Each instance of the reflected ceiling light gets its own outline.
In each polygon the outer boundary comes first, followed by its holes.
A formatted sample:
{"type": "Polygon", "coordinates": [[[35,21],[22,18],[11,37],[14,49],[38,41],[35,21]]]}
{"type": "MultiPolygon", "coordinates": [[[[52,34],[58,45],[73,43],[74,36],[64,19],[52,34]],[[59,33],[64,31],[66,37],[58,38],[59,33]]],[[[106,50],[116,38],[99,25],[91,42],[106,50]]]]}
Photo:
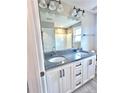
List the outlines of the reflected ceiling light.
{"type": "Polygon", "coordinates": [[[49,9],[52,10],[56,10],[56,7],[55,0],[51,0],[49,3],[49,9]]]}
{"type": "Polygon", "coordinates": [[[75,5],[72,12],[72,15],[73,17],[77,15],[77,11],[75,7],[75,5]]]}
{"type": "Polygon", "coordinates": [[[63,11],[64,11],[63,5],[62,4],[60,0],[59,3],[57,10],[59,13],[63,11]]]}
{"type": "Polygon", "coordinates": [[[41,0],[39,4],[40,7],[43,8],[47,8],[47,4],[45,0],[41,0]]]}
{"type": "Polygon", "coordinates": [[[47,3],[45,0],[41,0],[39,4],[40,7],[43,8],[47,8],[52,11],[56,10],[58,13],[65,11],[64,10],[64,8],[60,0],[47,0],[47,3]]]}
{"type": "Polygon", "coordinates": [[[85,10],[81,10],[80,8],[75,8],[75,5],[72,11],[72,15],[71,13],[72,17],[81,18],[85,12],[85,10]]]}
{"type": "Polygon", "coordinates": [[[82,17],[83,13],[82,10],[79,9],[77,13],[77,17],[82,17]]]}

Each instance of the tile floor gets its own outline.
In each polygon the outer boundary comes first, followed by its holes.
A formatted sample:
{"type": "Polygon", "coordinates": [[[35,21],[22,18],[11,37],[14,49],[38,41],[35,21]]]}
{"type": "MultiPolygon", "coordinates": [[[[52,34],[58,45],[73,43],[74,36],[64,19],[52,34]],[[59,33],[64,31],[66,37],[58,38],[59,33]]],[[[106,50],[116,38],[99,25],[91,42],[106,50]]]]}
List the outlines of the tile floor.
{"type": "Polygon", "coordinates": [[[73,92],[74,93],[97,93],[97,78],[95,76],[95,78],[89,81],[84,85],[73,92]]]}

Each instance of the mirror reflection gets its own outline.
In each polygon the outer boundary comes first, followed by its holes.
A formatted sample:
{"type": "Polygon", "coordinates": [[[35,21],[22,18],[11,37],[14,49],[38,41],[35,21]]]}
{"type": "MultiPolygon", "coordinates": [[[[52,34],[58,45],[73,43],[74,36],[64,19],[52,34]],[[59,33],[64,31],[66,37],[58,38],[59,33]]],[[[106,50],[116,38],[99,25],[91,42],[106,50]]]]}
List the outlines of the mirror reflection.
{"type": "Polygon", "coordinates": [[[62,2],[64,6],[65,7],[60,8],[58,6],[62,4],[57,3],[55,11],[54,9],[55,7],[52,8],[49,4],[49,6],[44,6],[44,4],[40,2],[39,3],[39,12],[40,14],[41,30],[43,40],[43,44],[44,52],[49,52],[57,50],[58,51],[73,48],[81,48],[84,50],[90,51],[91,50],[96,50],[96,14],[92,14],[89,12],[85,10],[76,7],[72,5],[67,4],[69,3],[62,2]],[[75,10],[77,10],[76,14],[75,15],[75,10]],[[58,11],[59,8],[61,11],[58,11]]]}
{"type": "MultiPolygon", "coordinates": [[[[54,28],[56,27],[52,28],[42,28],[43,39],[44,51],[47,52],[53,51],[56,50],[62,50],[72,48],[81,48],[81,28],[82,27],[78,26],[75,28],[71,27],[65,28],[54,28]]],[[[80,26],[80,23],[79,24],[80,26]]]]}

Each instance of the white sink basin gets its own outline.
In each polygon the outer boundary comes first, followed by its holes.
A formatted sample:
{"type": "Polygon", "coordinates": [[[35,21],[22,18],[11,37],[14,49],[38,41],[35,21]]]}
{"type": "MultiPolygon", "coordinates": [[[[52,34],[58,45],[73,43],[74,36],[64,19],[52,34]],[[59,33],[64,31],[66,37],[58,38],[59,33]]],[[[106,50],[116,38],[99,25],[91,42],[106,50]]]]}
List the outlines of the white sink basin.
{"type": "Polygon", "coordinates": [[[79,56],[85,56],[89,54],[87,53],[79,52],[75,54],[79,56]]]}
{"type": "Polygon", "coordinates": [[[66,59],[63,57],[53,57],[55,58],[51,58],[47,61],[52,62],[54,63],[55,61],[55,63],[64,61],[66,59]]]}

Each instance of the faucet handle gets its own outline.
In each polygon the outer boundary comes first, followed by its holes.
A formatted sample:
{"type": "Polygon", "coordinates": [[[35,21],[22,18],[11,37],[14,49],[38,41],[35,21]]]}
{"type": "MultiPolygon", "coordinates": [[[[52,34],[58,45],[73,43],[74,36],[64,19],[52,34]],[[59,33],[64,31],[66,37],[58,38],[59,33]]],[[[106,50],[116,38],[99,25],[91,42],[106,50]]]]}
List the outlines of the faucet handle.
{"type": "Polygon", "coordinates": [[[55,48],[55,45],[52,49],[52,51],[53,51],[57,50],[55,48]]]}

